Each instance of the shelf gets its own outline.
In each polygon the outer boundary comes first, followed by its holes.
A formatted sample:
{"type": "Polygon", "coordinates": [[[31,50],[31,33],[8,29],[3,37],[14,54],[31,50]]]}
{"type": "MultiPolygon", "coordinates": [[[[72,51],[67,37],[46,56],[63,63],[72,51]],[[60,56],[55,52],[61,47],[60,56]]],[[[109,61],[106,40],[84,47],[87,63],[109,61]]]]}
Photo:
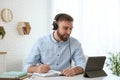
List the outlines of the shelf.
{"type": "Polygon", "coordinates": [[[0,54],[7,54],[7,52],[0,52],[0,54]]]}
{"type": "Polygon", "coordinates": [[[3,36],[1,38],[3,39],[6,33],[3,27],[4,26],[0,26],[0,36],[3,36]]]}
{"type": "Polygon", "coordinates": [[[3,8],[5,9],[2,9],[1,13],[1,17],[4,22],[8,22],[12,21],[13,17],[13,14],[11,10],[7,8],[3,8]]]}
{"type": "Polygon", "coordinates": [[[18,25],[17,29],[19,34],[22,35],[29,35],[30,33],[31,27],[29,23],[30,22],[19,22],[18,25]]]}

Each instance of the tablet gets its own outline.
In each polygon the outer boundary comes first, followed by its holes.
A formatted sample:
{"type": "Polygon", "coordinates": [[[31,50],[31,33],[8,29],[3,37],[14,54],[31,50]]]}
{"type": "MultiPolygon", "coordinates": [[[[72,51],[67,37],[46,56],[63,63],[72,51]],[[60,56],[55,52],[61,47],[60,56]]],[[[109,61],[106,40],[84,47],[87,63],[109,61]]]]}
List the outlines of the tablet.
{"type": "Polygon", "coordinates": [[[85,69],[84,74],[83,76],[86,77],[90,77],[90,78],[94,77],[107,76],[107,75],[103,69],[103,68],[105,61],[106,57],[104,56],[94,56],[92,57],[88,57],[88,58],[85,69]]]}

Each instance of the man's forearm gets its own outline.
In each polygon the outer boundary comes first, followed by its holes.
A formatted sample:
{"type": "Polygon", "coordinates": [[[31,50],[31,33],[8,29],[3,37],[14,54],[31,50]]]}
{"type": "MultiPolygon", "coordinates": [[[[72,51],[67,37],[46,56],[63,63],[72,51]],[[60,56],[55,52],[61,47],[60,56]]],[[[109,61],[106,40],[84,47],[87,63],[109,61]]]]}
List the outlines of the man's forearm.
{"type": "Polygon", "coordinates": [[[27,72],[30,73],[36,72],[37,66],[30,66],[29,68],[28,66],[27,72]]]}
{"type": "Polygon", "coordinates": [[[83,73],[83,69],[80,67],[78,66],[73,68],[74,72],[75,75],[83,73]]]}
{"type": "Polygon", "coordinates": [[[42,64],[40,65],[34,66],[30,66],[27,71],[30,73],[36,72],[39,73],[46,73],[50,70],[50,66],[46,64],[42,64]]]}

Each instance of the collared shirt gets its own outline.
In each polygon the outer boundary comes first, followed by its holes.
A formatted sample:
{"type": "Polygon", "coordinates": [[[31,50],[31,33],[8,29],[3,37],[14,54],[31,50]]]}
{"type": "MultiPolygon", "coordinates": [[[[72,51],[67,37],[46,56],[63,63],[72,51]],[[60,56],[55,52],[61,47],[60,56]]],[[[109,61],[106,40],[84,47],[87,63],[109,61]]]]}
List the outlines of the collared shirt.
{"type": "Polygon", "coordinates": [[[66,41],[62,41],[58,42],[54,39],[53,34],[52,32],[50,35],[46,36],[43,37],[38,39],[37,41],[33,46],[30,52],[30,53],[26,59],[23,66],[23,70],[27,72],[28,67],[33,65],[42,64],[40,63],[45,64],[46,64],[50,65],[51,69],[60,71],[66,68],[70,67],[72,59],[74,62],[75,66],[79,66],[83,68],[84,70],[85,65],[85,61],[86,63],[85,59],[81,45],[79,42],[80,41],[78,41],[72,37],[71,37],[66,41]]]}

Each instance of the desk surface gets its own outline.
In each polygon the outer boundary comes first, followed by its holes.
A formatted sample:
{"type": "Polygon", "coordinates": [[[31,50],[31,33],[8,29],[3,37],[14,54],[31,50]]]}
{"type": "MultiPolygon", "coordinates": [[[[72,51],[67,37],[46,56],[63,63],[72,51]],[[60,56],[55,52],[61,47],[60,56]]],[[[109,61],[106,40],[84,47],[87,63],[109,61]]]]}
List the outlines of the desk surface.
{"type": "Polygon", "coordinates": [[[111,74],[108,74],[108,76],[101,77],[91,78],[85,78],[84,79],[83,74],[79,74],[81,75],[77,75],[72,77],[61,76],[53,77],[43,77],[37,76],[33,76],[29,78],[23,80],[120,80],[120,77],[115,76],[111,74]]]}

